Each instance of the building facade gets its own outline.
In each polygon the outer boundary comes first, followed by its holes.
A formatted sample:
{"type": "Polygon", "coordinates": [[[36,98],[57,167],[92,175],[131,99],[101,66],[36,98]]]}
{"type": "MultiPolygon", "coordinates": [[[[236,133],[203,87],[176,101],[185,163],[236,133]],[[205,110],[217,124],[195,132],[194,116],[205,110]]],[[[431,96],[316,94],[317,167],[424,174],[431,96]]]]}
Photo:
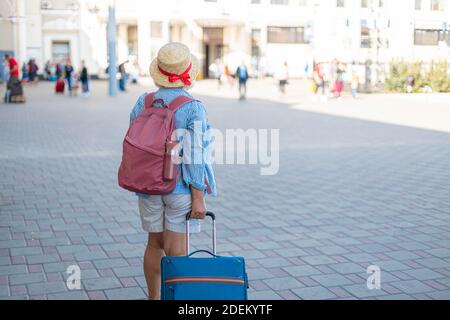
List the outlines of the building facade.
{"type": "Polygon", "coordinates": [[[13,51],[21,62],[34,57],[41,67],[46,61],[63,61],[69,57],[77,68],[83,59],[93,74],[103,75],[108,62],[106,31],[108,6],[114,3],[116,8],[117,36],[116,48],[119,63],[128,60],[140,74],[148,74],[148,67],[161,45],[169,41],[179,41],[187,44],[201,61],[203,78],[209,76],[209,66],[218,60],[233,71],[244,60],[254,74],[272,74],[282,63],[287,62],[292,76],[303,76],[313,61],[329,61],[336,59],[348,63],[364,64],[368,61],[384,64],[396,59],[411,61],[425,61],[449,59],[450,34],[450,0],[232,0],[23,0],[1,0],[0,5],[0,54],[13,51]]]}

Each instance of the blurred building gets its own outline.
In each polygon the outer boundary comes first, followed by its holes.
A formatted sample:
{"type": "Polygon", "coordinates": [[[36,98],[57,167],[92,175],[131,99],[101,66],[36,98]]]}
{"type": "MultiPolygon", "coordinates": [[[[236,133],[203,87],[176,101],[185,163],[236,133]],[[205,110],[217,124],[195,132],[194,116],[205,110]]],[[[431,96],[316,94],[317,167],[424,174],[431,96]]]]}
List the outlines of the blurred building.
{"type": "Polygon", "coordinates": [[[185,42],[201,60],[203,76],[208,76],[210,64],[218,61],[234,70],[241,61],[245,61],[254,74],[271,74],[286,60],[292,76],[303,76],[313,61],[330,61],[335,58],[348,63],[385,63],[395,59],[427,61],[449,58],[450,32],[450,0],[225,0],[8,0],[1,0],[0,5],[0,55],[10,51],[15,53],[21,61],[34,57],[41,66],[47,61],[63,61],[69,56],[76,67],[84,60],[92,73],[102,75],[107,65],[106,25],[108,5],[115,3],[117,26],[117,51],[119,63],[127,60],[142,74],[147,74],[151,59],[155,57],[160,46],[169,41],[185,42]]]}

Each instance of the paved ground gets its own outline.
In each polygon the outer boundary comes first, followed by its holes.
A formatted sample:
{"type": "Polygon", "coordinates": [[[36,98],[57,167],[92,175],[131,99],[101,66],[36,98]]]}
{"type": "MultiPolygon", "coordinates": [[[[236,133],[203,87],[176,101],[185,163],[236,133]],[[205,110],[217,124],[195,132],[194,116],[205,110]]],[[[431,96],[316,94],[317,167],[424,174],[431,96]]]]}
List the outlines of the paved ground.
{"type": "MultiPolygon", "coordinates": [[[[215,166],[220,196],[208,199],[209,208],[218,214],[219,254],[245,255],[250,279],[250,299],[450,299],[450,133],[355,119],[350,113],[340,116],[289,108],[287,105],[254,98],[242,103],[225,97],[201,96],[208,108],[211,123],[218,128],[280,128],[280,170],[277,176],[260,176],[258,166],[220,165],[215,166]],[[366,267],[377,264],[381,269],[381,290],[368,290],[366,267]]],[[[106,97],[104,83],[96,83],[97,94],[88,99],[54,96],[48,86],[40,84],[38,88],[27,89],[28,103],[24,105],[0,105],[0,297],[7,299],[146,299],[145,286],[141,264],[146,235],[141,231],[134,196],[117,187],[116,175],[121,153],[121,140],[126,129],[130,109],[140,88],[132,88],[130,93],[114,99],[106,97]],[[66,268],[74,264],[81,266],[82,290],[68,291],[65,284],[66,268]]],[[[385,102],[401,106],[407,103],[419,109],[421,102],[406,98],[394,103],[387,96],[385,102]]],[[[196,248],[208,242],[209,227],[206,232],[194,239],[196,248]]],[[[364,97],[364,106],[380,104],[380,100],[364,97]]],[[[329,108],[340,108],[333,101],[329,108]]]]}

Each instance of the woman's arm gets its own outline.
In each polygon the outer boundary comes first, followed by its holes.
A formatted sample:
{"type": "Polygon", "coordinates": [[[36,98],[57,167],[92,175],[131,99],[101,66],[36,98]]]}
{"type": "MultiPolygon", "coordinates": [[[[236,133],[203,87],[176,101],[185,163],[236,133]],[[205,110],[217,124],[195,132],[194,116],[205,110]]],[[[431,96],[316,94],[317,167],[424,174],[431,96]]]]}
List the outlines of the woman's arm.
{"type": "Polygon", "coordinates": [[[205,181],[205,153],[206,151],[203,145],[203,139],[207,129],[206,111],[200,102],[194,102],[190,107],[191,109],[188,116],[186,124],[186,134],[183,140],[183,178],[185,182],[190,188],[192,196],[192,217],[201,219],[205,218],[206,210],[204,199],[204,193],[207,187],[205,181]]]}
{"type": "Polygon", "coordinates": [[[192,202],[192,206],[191,217],[195,219],[204,219],[206,214],[206,208],[204,200],[204,192],[195,188],[191,186],[192,202]]]}

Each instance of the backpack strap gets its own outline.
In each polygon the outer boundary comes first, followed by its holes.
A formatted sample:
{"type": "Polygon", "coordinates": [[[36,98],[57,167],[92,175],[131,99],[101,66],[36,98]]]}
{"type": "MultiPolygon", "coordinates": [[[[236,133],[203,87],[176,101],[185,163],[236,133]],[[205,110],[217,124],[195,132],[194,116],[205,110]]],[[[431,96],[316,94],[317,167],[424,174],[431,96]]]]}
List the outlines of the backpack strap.
{"type": "Polygon", "coordinates": [[[144,103],[144,109],[150,108],[152,105],[155,99],[155,93],[153,92],[151,93],[150,93],[145,96],[144,103]]]}
{"type": "Polygon", "coordinates": [[[183,95],[181,95],[176,98],[172,100],[172,101],[168,106],[169,109],[175,113],[177,110],[186,104],[191,102],[195,100],[194,99],[190,97],[183,95]]]}

